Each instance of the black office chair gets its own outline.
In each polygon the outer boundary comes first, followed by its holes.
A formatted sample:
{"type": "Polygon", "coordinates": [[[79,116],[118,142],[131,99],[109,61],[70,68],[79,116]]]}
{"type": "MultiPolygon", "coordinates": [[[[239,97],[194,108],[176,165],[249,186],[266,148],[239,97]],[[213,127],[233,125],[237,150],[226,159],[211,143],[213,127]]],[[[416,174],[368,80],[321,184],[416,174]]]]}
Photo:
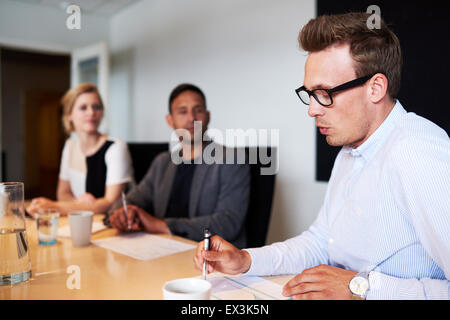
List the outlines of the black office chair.
{"type": "Polygon", "coordinates": [[[169,150],[169,143],[139,143],[129,142],[128,146],[132,161],[134,172],[134,176],[136,184],[140,182],[147,172],[151,164],[158,154],[169,150]]]}
{"type": "MultiPolygon", "coordinates": [[[[251,178],[250,185],[250,191],[249,204],[245,224],[247,239],[247,248],[260,247],[265,245],[271,214],[272,204],[275,185],[275,173],[268,175],[261,175],[261,168],[267,168],[271,167],[271,163],[265,164],[261,163],[261,159],[259,155],[260,148],[264,148],[263,150],[268,157],[272,161],[278,162],[276,147],[253,147],[245,148],[248,156],[249,152],[258,152],[257,163],[255,164],[250,163],[251,178]]],[[[247,155],[247,159],[249,162],[251,160],[247,155]]]]}
{"type": "Polygon", "coordinates": [[[6,172],[6,153],[7,152],[3,151],[1,153],[1,162],[2,166],[1,170],[2,176],[2,181],[7,181],[6,172]]]}
{"type": "MultiPolygon", "coordinates": [[[[245,227],[247,235],[247,247],[259,247],[265,245],[270,220],[273,196],[275,184],[275,174],[267,175],[261,175],[261,168],[268,168],[272,164],[262,164],[262,160],[259,156],[260,147],[245,147],[246,159],[246,163],[249,163],[251,172],[249,204],[245,223],[245,227]],[[249,155],[251,152],[257,155],[257,163],[250,163],[252,159],[249,155]]],[[[139,183],[144,176],[156,156],[163,152],[168,151],[169,143],[128,143],[128,147],[130,152],[133,164],[135,181],[139,183]]],[[[277,163],[276,148],[265,148],[263,154],[277,163]]]]}

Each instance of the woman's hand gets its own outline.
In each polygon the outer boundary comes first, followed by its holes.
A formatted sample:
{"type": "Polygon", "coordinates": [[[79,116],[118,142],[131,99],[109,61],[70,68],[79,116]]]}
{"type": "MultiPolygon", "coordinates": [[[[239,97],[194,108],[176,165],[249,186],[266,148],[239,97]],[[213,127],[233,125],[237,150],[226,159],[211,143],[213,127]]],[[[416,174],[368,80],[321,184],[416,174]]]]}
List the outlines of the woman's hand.
{"type": "Polygon", "coordinates": [[[96,199],[91,193],[85,193],[81,195],[77,198],[77,201],[87,203],[94,203],[96,199]]]}
{"type": "Polygon", "coordinates": [[[61,209],[58,203],[58,202],[49,199],[44,197],[41,197],[33,199],[31,203],[26,209],[29,214],[34,217],[34,215],[40,211],[46,210],[50,210],[52,209],[60,212],[61,215],[61,209]]]}

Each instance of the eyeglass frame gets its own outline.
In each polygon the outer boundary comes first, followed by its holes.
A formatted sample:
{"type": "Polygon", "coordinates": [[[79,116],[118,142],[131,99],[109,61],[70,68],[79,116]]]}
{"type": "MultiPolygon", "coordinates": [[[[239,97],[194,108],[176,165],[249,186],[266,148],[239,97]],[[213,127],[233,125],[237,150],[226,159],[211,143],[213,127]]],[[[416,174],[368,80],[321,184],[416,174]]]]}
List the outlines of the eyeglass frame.
{"type": "Polygon", "coordinates": [[[312,95],[316,101],[321,105],[325,107],[329,107],[334,103],[332,94],[336,92],[345,90],[359,86],[366,83],[370,79],[377,73],[373,73],[373,74],[360,77],[356,79],[351,80],[347,82],[330,89],[320,88],[315,89],[311,90],[306,89],[304,85],[294,90],[299,98],[304,104],[308,105],[311,103],[305,103],[300,96],[300,92],[303,91],[307,92],[310,98],[312,95]],[[314,92],[318,90],[322,90],[326,92],[330,98],[331,104],[325,104],[321,103],[314,92]]]}

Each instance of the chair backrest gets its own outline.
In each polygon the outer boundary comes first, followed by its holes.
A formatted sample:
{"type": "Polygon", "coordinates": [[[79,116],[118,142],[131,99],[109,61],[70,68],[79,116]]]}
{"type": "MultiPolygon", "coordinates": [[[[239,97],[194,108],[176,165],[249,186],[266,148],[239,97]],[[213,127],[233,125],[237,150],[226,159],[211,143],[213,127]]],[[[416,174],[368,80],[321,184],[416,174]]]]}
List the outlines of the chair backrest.
{"type": "Polygon", "coordinates": [[[169,143],[139,143],[129,142],[128,146],[132,161],[134,172],[134,176],[136,184],[140,182],[147,172],[151,164],[158,154],[169,150],[169,143]]]}
{"type": "Polygon", "coordinates": [[[265,245],[271,214],[275,182],[276,172],[269,168],[273,166],[277,167],[278,163],[277,155],[277,151],[275,147],[246,147],[247,156],[250,153],[257,154],[257,163],[253,163],[251,157],[247,159],[250,164],[251,175],[249,204],[245,224],[248,248],[256,247],[260,247],[265,245]],[[261,168],[266,168],[266,174],[261,174],[261,168]],[[260,156],[261,154],[265,155],[263,162],[260,156]],[[270,159],[270,163],[267,163],[268,158],[270,159]]]}
{"type": "Polygon", "coordinates": [[[7,152],[3,151],[1,153],[1,174],[2,172],[1,179],[2,177],[1,181],[7,181],[6,170],[6,153],[7,152]]]}
{"type": "MultiPolygon", "coordinates": [[[[249,163],[251,174],[249,204],[245,222],[245,226],[247,238],[247,247],[259,247],[265,245],[271,213],[276,174],[261,174],[261,168],[267,169],[278,162],[276,148],[272,147],[245,147],[247,163],[249,163]],[[266,159],[262,159],[260,155],[264,155],[266,159]],[[270,159],[271,163],[267,163],[267,159],[270,159]],[[251,156],[256,154],[256,159],[251,156]]],[[[169,143],[128,143],[128,147],[130,152],[133,164],[135,181],[139,183],[146,173],[151,164],[157,155],[163,152],[168,151],[169,143]]]]}

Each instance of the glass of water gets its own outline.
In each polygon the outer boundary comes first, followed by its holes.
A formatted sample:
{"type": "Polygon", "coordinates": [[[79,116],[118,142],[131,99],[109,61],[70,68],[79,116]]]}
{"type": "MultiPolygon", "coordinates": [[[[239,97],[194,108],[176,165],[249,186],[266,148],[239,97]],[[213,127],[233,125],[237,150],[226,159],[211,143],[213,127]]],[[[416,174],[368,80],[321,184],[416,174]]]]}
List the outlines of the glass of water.
{"type": "Polygon", "coordinates": [[[25,221],[24,208],[24,185],[20,182],[0,182],[0,285],[13,285],[30,279],[32,275],[31,266],[25,221]]]}
{"type": "Polygon", "coordinates": [[[49,209],[51,210],[41,210],[35,214],[37,226],[38,239],[39,245],[52,245],[57,243],[57,239],[59,218],[60,215],[58,211],[49,209]]]}

